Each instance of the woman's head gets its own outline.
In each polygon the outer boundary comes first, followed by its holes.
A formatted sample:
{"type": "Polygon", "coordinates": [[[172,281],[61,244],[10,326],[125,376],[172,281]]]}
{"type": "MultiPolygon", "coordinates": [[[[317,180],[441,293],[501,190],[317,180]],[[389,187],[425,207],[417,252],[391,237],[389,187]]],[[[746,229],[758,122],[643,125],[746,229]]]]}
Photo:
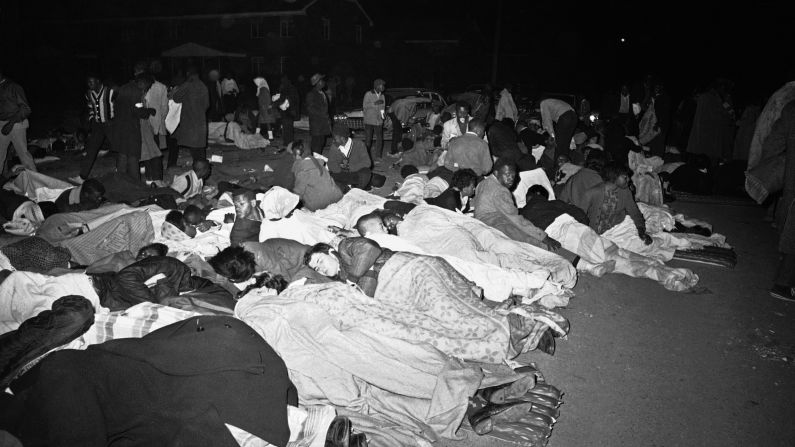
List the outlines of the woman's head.
{"type": "Polygon", "coordinates": [[[228,247],[209,259],[209,263],[218,274],[228,279],[234,283],[244,282],[248,280],[254,275],[256,267],[255,258],[254,254],[237,245],[236,247],[228,247]]]}
{"type": "Polygon", "coordinates": [[[136,260],[141,260],[150,257],[162,256],[166,256],[168,252],[168,248],[165,244],[159,243],[154,243],[144,247],[140,249],[136,256],[136,260]]]}
{"type": "Polygon", "coordinates": [[[469,197],[473,196],[477,185],[478,175],[471,169],[462,169],[457,171],[453,174],[451,184],[453,188],[461,192],[461,195],[469,197]]]}
{"type": "Polygon", "coordinates": [[[304,258],[304,263],[309,267],[321,274],[328,277],[334,278],[339,276],[340,268],[340,260],[336,251],[329,244],[319,243],[308,250],[304,258]]]}

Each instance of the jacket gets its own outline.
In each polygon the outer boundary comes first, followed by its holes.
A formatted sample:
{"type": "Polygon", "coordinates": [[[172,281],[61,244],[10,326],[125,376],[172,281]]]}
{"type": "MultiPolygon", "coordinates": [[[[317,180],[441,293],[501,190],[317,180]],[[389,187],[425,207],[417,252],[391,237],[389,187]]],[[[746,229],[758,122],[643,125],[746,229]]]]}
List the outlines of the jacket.
{"type": "Polygon", "coordinates": [[[331,134],[331,128],[329,116],[328,100],[324,92],[313,89],[306,95],[306,108],[309,119],[310,134],[313,136],[326,136],[331,134]]]}
{"type": "Polygon", "coordinates": [[[190,79],[175,89],[171,98],[176,102],[182,104],[179,126],[175,130],[173,135],[177,140],[178,145],[195,148],[203,148],[207,146],[207,120],[206,113],[209,106],[209,98],[207,86],[197,78],[190,79]]]}
{"type": "Polygon", "coordinates": [[[114,116],[111,122],[111,128],[110,139],[113,150],[119,153],[136,157],[140,157],[142,148],[141,127],[140,120],[149,116],[145,108],[139,108],[134,106],[143,101],[143,93],[132,80],[120,88],[114,99],[114,116]]]}
{"type": "Polygon", "coordinates": [[[372,90],[365,93],[363,100],[363,105],[364,125],[373,125],[377,126],[382,125],[384,120],[382,114],[385,110],[385,98],[383,93],[377,93],[372,90]]]}
{"type": "Polygon", "coordinates": [[[338,202],[344,196],[335,182],[331,177],[328,170],[324,167],[322,163],[312,156],[301,160],[295,160],[292,170],[295,178],[293,192],[301,197],[304,207],[310,211],[326,208],[330,204],[338,202]]]}
{"type": "MultiPolygon", "coordinates": [[[[206,279],[193,276],[189,267],[175,258],[166,256],[145,258],[115,273],[92,275],[92,280],[103,307],[109,307],[111,311],[124,310],[134,305],[145,301],[159,303],[166,298],[176,296],[181,293],[211,287],[215,284],[206,279]],[[146,281],[160,274],[165,275],[151,287],[146,286],[146,281]]],[[[218,303],[224,303],[234,309],[234,302],[229,292],[220,292],[218,303]]]]}
{"type": "Polygon", "coordinates": [[[371,164],[369,154],[363,142],[359,140],[351,140],[351,149],[347,157],[342,152],[338,147],[331,147],[328,154],[328,168],[331,173],[349,172],[356,172],[362,169],[370,168],[371,164]],[[344,167],[347,162],[347,169],[344,167]]]}
{"type": "Polygon", "coordinates": [[[355,283],[360,286],[366,295],[373,297],[377,288],[378,276],[380,270],[393,253],[390,249],[383,249],[375,242],[370,239],[362,237],[345,238],[339,245],[338,252],[341,260],[340,271],[341,278],[355,283]]]}
{"type": "Polygon", "coordinates": [[[481,138],[474,134],[468,133],[450,141],[444,161],[444,166],[451,171],[455,171],[468,168],[473,170],[479,177],[487,174],[491,171],[493,163],[488,144],[481,138]]]}
{"type": "Polygon", "coordinates": [[[232,317],[197,316],[163,327],[140,338],[116,339],[81,350],[64,350],[45,357],[31,381],[29,392],[15,396],[22,415],[17,435],[26,446],[47,445],[70,447],[96,447],[110,445],[142,445],[214,447],[235,447],[239,445],[225,424],[237,427],[273,445],[286,446],[290,436],[287,413],[287,405],[297,406],[297,390],[290,380],[285,363],[262,337],[244,322],[232,317]]]}

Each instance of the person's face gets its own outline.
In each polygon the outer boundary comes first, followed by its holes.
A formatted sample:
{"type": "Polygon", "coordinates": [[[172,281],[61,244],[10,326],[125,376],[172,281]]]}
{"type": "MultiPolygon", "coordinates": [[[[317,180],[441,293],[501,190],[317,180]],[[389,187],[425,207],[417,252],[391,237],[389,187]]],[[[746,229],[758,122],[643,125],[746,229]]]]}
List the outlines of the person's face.
{"type": "Polygon", "coordinates": [[[388,231],[385,225],[381,219],[372,219],[368,224],[367,230],[368,234],[387,234],[388,231]]]}
{"type": "Polygon", "coordinates": [[[251,200],[244,196],[237,196],[233,198],[233,202],[237,216],[242,218],[249,215],[254,205],[251,200]]]}
{"type": "Polygon", "coordinates": [[[211,173],[211,167],[209,166],[203,166],[196,170],[195,172],[197,176],[198,177],[203,180],[205,180],[210,177],[211,173]]]}
{"type": "Polygon", "coordinates": [[[385,89],[385,85],[383,84],[379,84],[375,86],[374,90],[379,93],[382,93],[385,89]]]}
{"type": "Polygon", "coordinates": [[[628,188],[629,184],[629,180],[627,175],[623,174],[616,179],[615,183],[618,188],[624,189],[628,188]]]}
{"type": "Polygon", "coordinates": [[[94,204],[98,207],[104,200],[104,195],[100,193],[93,192],[89,192],[86,196],[86,200],[90,203],[94,204]]]}
{"type": "Polygon", "coordinates": [[[339,273],[340,267],[339,260],[334,254],[316,253],[312,255],[308,266],[321,274],[328,277],[334,277],[339,273]]]}
{"type": "Polygon", "coordinates": [[[384,225],[387,230],[396,230],[397,225],[404,220],[400,217],[396,215],[389,215],[385,217],[384,217],[383,221],[384,225]]]}
{"type": "Polygon", "coordinates": [[[302,148],[296,148],[298,149],[293,149],[293,153],[295,160],[302,160],[303,158],[303,152],[302,148]]]}
{"type": "Polygon", "coordinates": [[[476,187],[474,183],[471,183],[471,184],[465,187],[461,190],[461,195],[467,197],[472,197],[474,194],[476,187]]]}
{"type": "Polygon", "coordinates": [[[326,84],[325,80],[321,79],[320,79],[316,85],[316,88],[319,89],[323,89],[326,85],[326,84]]]}
{"type": "Polygon", "coordinates": [[[515,169],[510,166],[502,166],[496,174],[497,180],[505,187],[510,189],[513,185],[515,181],[516,173],[515,169]]]}
{"type": "Polygon", "coordinates": [[[135,259],[139,261],[146,258],[151,257],[157,256],[158,254],[155,250],[151,248],[146,248],[148,249],[141,250],[141,251],[135,259]]]}
{"type": "Polygon", "coordinates": [[[464,107],[458,107],[456,110],[456,114],[457,118],[460,123],[464,123],[469,117],[469,113],[467,109],[464,107]]]}
{"type": "Polygon", "coordinates": [[[186,224],[194,226],[199,225],[203,220],[202,216],[198,213],[188,213],[190,214],[185,214],[184,217],[186,224]]]}
{"type": "Polygon", "coordinates": [[[337,135],[333,135],[333,137],[332,141],[335,146],[344,146],[347,142],[348,138],[343,136],[337,135]]]}
{"type": "Polygon", "coordinates": [[[88,88],[94,91],[98,91],[99,90],[101,86],[101,82],[96,78],[93,77],[89,77],[87,81],[88,88]]]}

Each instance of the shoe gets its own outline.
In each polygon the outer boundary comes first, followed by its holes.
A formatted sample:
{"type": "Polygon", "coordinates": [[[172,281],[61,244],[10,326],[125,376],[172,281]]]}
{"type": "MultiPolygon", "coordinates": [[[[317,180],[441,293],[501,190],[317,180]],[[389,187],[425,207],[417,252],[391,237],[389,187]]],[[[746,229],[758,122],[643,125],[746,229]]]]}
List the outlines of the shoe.
{"type": "Polygon", "coordinates": [[[792,302],[795,301],[795,287],[791,287],[782,285],[775,285],[769,291],[770,296],[779,299],[792,302]]]}
{"type": "Polygon", "coordinates": [[[80,176],[79,175],[74,177],[69,177],[68,180],[73,183],[78,185],[82,185],[84,183],[84,179],[80,176]]]}
{"type": "Polygon", "coordinates": [[[517,400],[499,404],[488,404],[480,410],[468,415],[468,420],[473,431],[480,435],[486,434],[493,430],[495,424],[501,420],[507,421],[516,420],[521,420],[522,415],[529,413],[533,407],[533,403],[528,401],[517,400]]]}
{"type": "Polygon", "coordinates": [[[547,329],[543,334],[539,340],[536,349],[537,349],[550,355],[554,355],[556,347],[556,344],[552,329],[547,329]]]}
{"type": "Polygon", "coordinates": [[[367,440],[366,434],[362,433],[359,433],[351,435],[349,443],[349,447],[368,447],[369,444],[367,440]]]}
{"type": "Polygon", "coordinates": [[[343,416],[337,416],[331,423],[327,432],[325,443],[325,447],[348,447],[350,443],[352,425],[349,419],[343,416]]]}
{"type": "Polygon", "coordinates": [[[0,336],[0,389],[4,389],[17,377],[26,371],[31,363],[39,359],[52,350],[68,343],[82,335],[93,325],[95,311],[90,301],[81,296],[71,295],[59,298],[52,305],[52,310],[41,311],[37,316],[25,320],[17,330],[9,332],[0,336]]]}

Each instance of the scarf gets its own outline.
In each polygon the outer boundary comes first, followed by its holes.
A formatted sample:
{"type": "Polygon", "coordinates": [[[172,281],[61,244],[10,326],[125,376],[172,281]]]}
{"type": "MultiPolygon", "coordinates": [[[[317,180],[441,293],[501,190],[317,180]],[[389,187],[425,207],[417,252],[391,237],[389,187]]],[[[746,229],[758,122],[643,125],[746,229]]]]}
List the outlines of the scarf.
{"type": "Polygon", "coordinates": [[[259,96],[261,89],[264,88],[268,90],[269,93],[270,91],[269,86],[265,78],[261,77],[254,78],[254,82],[257,87],[257,96],[259,96]]]}

